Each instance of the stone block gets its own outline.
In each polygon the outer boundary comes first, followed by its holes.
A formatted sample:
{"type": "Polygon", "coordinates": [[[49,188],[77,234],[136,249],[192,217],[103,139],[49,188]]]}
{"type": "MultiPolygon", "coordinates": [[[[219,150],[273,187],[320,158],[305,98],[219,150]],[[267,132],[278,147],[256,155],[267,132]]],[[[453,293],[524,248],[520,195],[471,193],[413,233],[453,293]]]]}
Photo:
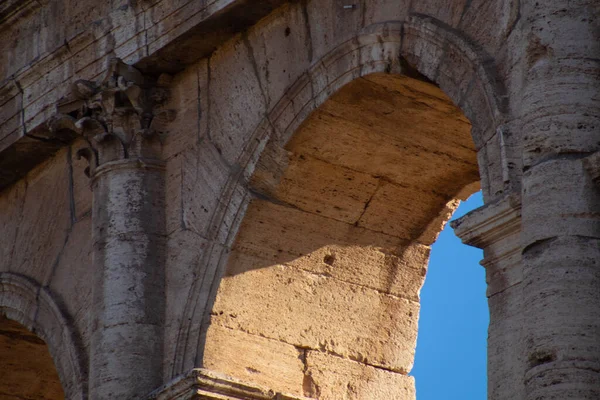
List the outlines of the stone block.
{"type": "Polygon", "coordinates": [[[166,233],[169,234],[185,227],[183,219],[183,164],[187,158],[185,153],[181,154],[176,154],[165,163],[165,189],[168,194],[165,199],[165,203],[166,233]]]}
{"type": "Polygon", "coordinates": [[[256,66],[251,56],[247,38],[242,38],[238,36],[214,53],[210,60],[209,67],[210,71],[209,94],[209,116],[208,139],[229,164],[235,164],[243,151],[252,134],[266,114],[267,110],[266,106],[267,98],[259,78],[256,74],[256,66]]]}
{"type": "Polygon", "coordinates": [[[435,79],[436,72],[440,63],[443,58],[444,48],[443,44],[444,38],[443,34],[438,35],[439,28],[435,28],[436,32],[431,32],[434,27],[425,24],[421,18],[411,17],[405,27],[402,45],[402,54],[411,66],[415,68],[422,74],[431,80],[435,79]]]}
{"type": "Polygon", "coordinates": [[[269,115],[269,118],[276,132],[280,135],[279,144],[284,146],[316,106],[314,100],[313,86],[308,74],[304,74],[291,84],[284,97],[274,106],[269,115]]]}
{"type": "Polygon", "coordinates": [[[393,249],[406,244],[404,240],[338,221],[292,208],[262,200],[254,200],[249,206],[235,243],[234,249],[274,262],[286,262],[306,255],[325,246],[374,246],[393,249]]]}
{"type": "Polygon", "coordinates": [[[465,35],[474,38],[491,54],[495,54],[498,48],[504,44],[507,36],[510,34],[519,18],[519,4],[512,2],[488,2],[484,0],[475,0],[470,2],[468,7],[464,10],[458,27],[465,35]]]}
{"type": "MultiPolygon", "coordinates": [[[[13,95],[14,89],[8,85],[2,88],[2,96],[0,99],[1,104],[0,109],[0,124],[2,127],[2,131],[9,131],[9,129],[5,129],[4,125],[15,116],[18,115],[21,109],[22,99],[22,93],[14,93],[13,95]]],[[[0,142],[3,137],[0,133],[0,142]]]]}
{"type": "Polygon", "coordinates": [[[185,318],[186,307],[193,295],[192,290],[199,280],[204,279],[205,267],[202,262],[208,248],[207,240],[189,230],[180,230],[170,234],[167,240],[165,274],[165,308],[164,341],[173,345],[164,346],[165,356],[164,354],[165,366],[163,373],[166,382],[171,379],[173,371],[173,362],[177,348],[182,344],[179,343],[183,318],[185,318]]]}
{"type": "Polygon", "coordinates": [[[527,392],[546,398],[569,398],[573,393],[581,394],[581,398],[593,398],[598,396],[598,377],[600,345],[594,332],[600,331],[600,309],[589,306],[600,303],[598,259],[600,255],[600,239],[588,237],[563,235],[550,240],[540,241],[533,246],[526,248],[523,254],[523,302],[527,318],[524,320],[526,368],[525,379],[527,392]]]}
{"type": "Polygon", "coordinates": [[[308,383],[304,385],[309,388],[307,395],[323,400],[359,400],[363,399],[376,400],[411,400],[415,399],[415,383],[413,377],[366,365],[362,363],[344,359],[316,351],[307,351],[306,358],[308,383]]]}
{"type": "Polygon", "coordinates": [[[55,294],[60,299],[66,315],[70,316],[74,330],[78,334],[85,351],[89,348],[89,342],[91,334],[93,316],[90,311],[92,306],[92,294],[93,286],[91,277],[92,273],[92,225],[91,216],[89,215],[73,225],[55,270],[47,276],[42,284],[48,286],[51,292],[55,294]]]}
{"type": "Polygon", "coordinates": [[[223,327],[213,323],[209,328],[204,346],[203,367],[227,374],[242,381],[260,385],[275,391],[283,391],[293,394],[303,394],[304,369],[305,367],[302,358],[304,351],[281,341],[274,340],[237,330],[223,327]]]}
{"type": "Polygon", "coordinates": [[[167,205],[167,224],[169,233],[180,227],[192,230],[200,235],[207,237],[214,234],[221,224],[222,209],[228,206],[229,201],[224,199],[229,195],[227,191],[230,187],[235,186],[236,181],[229,176],[233,173],[214,146],[209,141],[203,141],[196,146],[190,147],[167,162],[167,177],[166,184],[168,188],[167,205]]]}
{"type": "Polygon", "coordinates": [[[399,184],[434,188],[436,192],[454,196],[467,184],[478,180],[475,154],[470,133],[470,124],[448,98],[435,86],[415,79],[395,77],[383,74],[373,74],[349,84],[341,91],[333,95],[315,112],[305,122],[286,146],[288,150],[378,177],[384,177],[399,184]],[[369,163],[364,163],[365,157],[369,157],[369,163]]]}
{"type": "Polygon", "coordinates": [[[416,338],[419,307],[418,303],[361,286],[340,281],[287,266],[272,265],[233,276],[226,276],[221,282],[212,314],[212,323],[281,341],[303,348],[317,349],[362,362],[399,372],[406,373],[412,368],[416,338]]]}
{"type": "Polygon", "coordinates": [[[598,229],[598,210],[597,206],[600,202],[600,193],[590,177],[585,171],[581,159],[554,159],[537,165],[523,174],[523,189],[527,194],[523,204],[523,225],[528,227],[521,238],[524,246],[541,240],[558,236],[573,235],[594,238],[600,237],[598,229]]]}
{"type": "Polygon", "coordinates": [[[371,0],[362,2],[361,6],[365,8],[365,28],[372,24],[383,23],[390,21],[403,21],[409,13],[410,3],[405,1],[398,2],[386,0],[371,0]]]}
{"type": "Polygon", "coordinates": [[[168,159],[196,145],[200,138],[206,135],[206,121],[208,117],[208,111],[205,104],[207,83],[206,70],[207,62],[203,61],[189,67],[175,76],[170,84],[170,97],[162,108],[176,111],[175,120],[168,125],[169,132],[163,137],[163,149],[162,154],[164,158],[168,159]]]}
{"type": "Polygon", "coordinates": [[[310,66],[311,38],[301,4],[297,3],[292,4],[288,3],[267,16],[254,28],[249,30],[247,40],[253,63],[261,82],[267,102],[267,106],[269,110],[281,99],[285,92],[310,66]]]}
{"type": "MultiPolygon", "coordinates": [[[[284,264],[306,271],[325,276],[329,276],[341,281],[355,284],[415,301],[419,301],[419,294],[426,273],[429,250],[426,246],[415,244],[392,249],[373,246],[332,245],[324,246],[305,255],[289,261],[284,264]]],[[[229,257],[226,274],[231,276],[272,265],[271,261],[237,250],[233,250],[229,257]]]]}
{"type": "Polygon", "coordinates": [[[369,200],[377,188],[378,179],[366,174],[323,161],[309,156],[294,154],[288,162],[287,168],[277,187],[272,194],[280,201],[308,212],[351,224],[359,220],[369,200]]]}
{"type": "Polygon", "coordinates": [[[324,1],[308,1],[306,8],[306,13],[310,30],[312,57],[311,61],[316,61],[341,44],[353,38],[359,30],[363,27],[365,8],[357,5],[352,8],[343,7],[350,4],[342,0],[326,0],[324,1]]]}
{"type": "MultiPolygon", "coordinates": [[[[404,187],[387,182],[383,182],[372,198],[358,224],[360,226],[375,231],[409,240],[414,240],[420,238],[426,230],[430,222],[441,214],[446,208],[447,201],[441,196],[432,192],[424,193],[415,188],[409,187],[404,187]],[[391,203],[396,203],[397,207],[389,207],[391,203]],[[397,199],[404,199],[399,203],[397,199]]],[[[428,245],[432,244],[431,236],[423,237],[423,244],[428,245]]],[[[445,216],[451,217],[451,212],[445,216]]]]}
{"type": "Polygon", "coordinates": [[[0,209],[4,210],[0,215],[0,226],[2,226],[2,240],[0,240],[0,271],[5,272],[15,267],[11,264],[20,224],[23,218],[22,211],[23,203],[27,189],[26,182],[21,181],[2,191],[2,196],[0,196],[0,209]]]}
{"type": "Polygon", "coordinates": [[[40,165],[29,173],[26,178],[26,192],[22,201],[22,213],[18,221],[18,225],[10,268],[11,271],[17,271],[40,282],[45,281],[47,275],[58,260],[71,226],[69,175],[66,148],[58,153],[55,157],[40,165]]]}
{"type": "Polygon", "coordinates": [[[470,3],[466,0],[446,0],[439,2],[433,2],[427,1],[411,3],[411,12],[426,15],[434,18],[452,27],[456,27],[462,19],[465,11],[470,3]]]}
{"type": "Polygon", "coordinates": [[[0,346],[3,354],[0,369],[3,379],[2,392],[4,398],[36,398],[40,399],[64,398],[65,394],[61,386],[52,358],[44,341],[21,325],[0,315],[0,328],[3,333],[0,337],[0,346]]]}
{"type": "Polygon", "coordinates": [[[469,120],[473,127],[472,133],[475,146],[479,150],[495,133],[495,129],[497,114],[493,104],[491,104],[496,94],[492,92],[493,87],[493,83],[484,81],[486,77],[479,74],[473,76],[473,81],[470,86],[469,90],[465,93],[461,109],[469,120]]]}
{"type": "Polygon", "coordinates": [[[525,355],[524,318],[522,314],[522,293],[523,287],[520,283],[490,296],[488,300],[490,312],[490,323],[488,331],[488,368],[489,380],[488,395],[493,398],[509,398],[520,399],[525,398],[525,392],[524,377],[526,365],[525,355]]]}

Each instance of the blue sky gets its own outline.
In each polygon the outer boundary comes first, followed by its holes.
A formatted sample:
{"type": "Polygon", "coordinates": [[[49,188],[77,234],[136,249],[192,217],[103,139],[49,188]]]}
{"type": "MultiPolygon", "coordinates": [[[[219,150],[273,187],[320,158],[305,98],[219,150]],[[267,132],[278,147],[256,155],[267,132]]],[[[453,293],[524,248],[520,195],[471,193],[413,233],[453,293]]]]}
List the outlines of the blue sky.
{"type": "MultiPolygon", "coordinates": [[[[489,318],[485,293],[485,270],[478,264],[483,255],[481,250],[462,244],[447,224],[432,249],[429,267],[424,286],[421,292],[421,308],[415,365],[411,374],[416,378],[417,400],[486,400],[486,343],[489,318]]],[[[454,214],[453,220],[482,205],[482,193],[478,192],[461,205],[454,214]]]]}

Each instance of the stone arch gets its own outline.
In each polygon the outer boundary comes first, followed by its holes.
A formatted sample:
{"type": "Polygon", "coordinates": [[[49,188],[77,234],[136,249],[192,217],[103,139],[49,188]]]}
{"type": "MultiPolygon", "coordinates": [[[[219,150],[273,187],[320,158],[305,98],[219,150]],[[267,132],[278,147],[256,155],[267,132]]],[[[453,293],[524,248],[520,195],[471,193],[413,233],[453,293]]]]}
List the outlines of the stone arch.
{"type": "MultiPolygon", "coordinates": [[[[171,376],[175,376],[201,363],[204,336],[210,317],[211,308],[228,255],[228,248],[233,242],[247,206],[252,196],[248,191],[247,184],[254,171],[257,162],[269,141],[283,146],[307,117],[341,87],[357,78],[375,73],[411,74],[416,72],[436,82],[440,87],[465,114],[472,123],[472,138],[478,150],[488,143],[505,119],[506,105],[504,88],[495,71],[494,59],[478,46],[466,38],[461,33],[430,17],[412,14],[406,21],[393,21],[371,25],[363,29],[352,39],[338,44],[320,59],[312,62],[310,68],[288,85],[287,89],[254,130],[247,135],[246,145],[237,161],[238,172],[230,176],[222,192],[217,210],[213,214],[208,235],[212,241],[199,264],[204,268],[204,276],[192,285],[191,293],[185,306],[177,340],[171,376]],[[219,239],[225,246],[215,244],[219,239]]],[[[485,188],[488,175],[499,176],[498,172],[487,171],[488,165],[480,164],[480,174],[485,188]]],[[[499,147],[494,154],[500,157],[499,147]]]]}
{"type": "Polygon", "coordinates": [[[46,342],[58,373],[66,398],[71,399],[87,399],[87,375],[83,355],[76,336],[72,329],[68,319],[54,299],[49,289],[28,278],[18,274],[3,271],[0,275],[0,313],[24,326],[46,342]]]}

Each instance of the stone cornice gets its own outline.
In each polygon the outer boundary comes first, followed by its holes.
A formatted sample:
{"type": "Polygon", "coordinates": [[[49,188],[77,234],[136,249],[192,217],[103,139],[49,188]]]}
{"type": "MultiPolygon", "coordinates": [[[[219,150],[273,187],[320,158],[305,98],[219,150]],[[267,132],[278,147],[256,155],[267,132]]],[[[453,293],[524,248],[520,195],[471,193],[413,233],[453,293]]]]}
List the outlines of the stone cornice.
{"type": "Polygon", "coordinates": [[[456,220],[451,222],[451,226],[454,230],[456,235],[461,239],[463,243],[476,247],[484,249],[494,243],[520,231],[521,219],[521,211],[520,198],[515,194],[511,194],[499,200],[472,211],[464,216],[456,220]]]}
{"type": "Polygon", "coordinates": [[[193,369],[183,376],[159,388],[146,397],[145,400],[189,400],[198,399],[231,400],[309,400],[308,398],[277,393],[251,384],[247,384],[225,375],[204,369],[193,369]]]}
{"type": "Polygon", "coordinates": [[[521,212],[520,196],[514,193],[473,211],[461,218],[451,222],[452,227],[457,235],[465,244],[484,249],[484,259],[479,263],[486,269],[487,283],[487,296],[490,297],[520,283],[522,279],[522,270],[520,266],[521,250],[520,246],[521,212]]]}

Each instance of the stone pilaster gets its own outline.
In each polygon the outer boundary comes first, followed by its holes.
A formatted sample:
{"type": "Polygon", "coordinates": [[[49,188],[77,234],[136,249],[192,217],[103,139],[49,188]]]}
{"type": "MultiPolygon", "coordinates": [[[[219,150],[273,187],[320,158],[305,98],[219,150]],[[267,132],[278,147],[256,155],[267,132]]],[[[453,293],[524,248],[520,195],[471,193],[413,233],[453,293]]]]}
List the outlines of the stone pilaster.
{"type": "Polygon", "coordinates": [[[464,243],[484,250],[484,259],[480,262],[486,269],[487,292],[490,315],[490,324],[488,333],[488,400],[512,400],[524,398],[524,388],[523,377],[525,365],[523,357],[524,346],[522,328],[524,317],[522,311],[522,277],[520,238],[521,226],[521,206],[518,196],[512,194],[478,209],[450,223],[464,243]]]}
{"type": "Polygon", "coordinates": [[[591,174],[585,171],[590,155],[600,148],[600,79],[600,42],[597,37],[600,27],[600,9],[596,0],[569,2],[554,0],[525,0],[521,6],[521,18],[523,22],[523,36],[526,41],[521,108],[523,151],[522,213],[523,229],[521,237],[523,276],[523,302],[526,367],[525,377],[526,399],[600,399],[600,193],[591,174]]]}
{"type": "Polygon", "coordinates": [[[103,82],[76,81],[73,86],[73,96],[58,105],[59,115],[52,121],[51,128],[56,131],[66,130],[80,134],[89,144],[77,153],[89,161],[88,173],[93,191],[93,265],[90,277],[93,281],[93,319],[90,349],[89,384],[90,397],[96,399],[127,399],[140,398],[161,384],[164,313],[165,201],[164,166],[160,158],[160,138],[164,124],[172,117],[172,113],[159,107],[167,95],[165,78],[153,79],[144,76],[134,68],[116,59],[110,61],[108,73],[103,82]]]}

